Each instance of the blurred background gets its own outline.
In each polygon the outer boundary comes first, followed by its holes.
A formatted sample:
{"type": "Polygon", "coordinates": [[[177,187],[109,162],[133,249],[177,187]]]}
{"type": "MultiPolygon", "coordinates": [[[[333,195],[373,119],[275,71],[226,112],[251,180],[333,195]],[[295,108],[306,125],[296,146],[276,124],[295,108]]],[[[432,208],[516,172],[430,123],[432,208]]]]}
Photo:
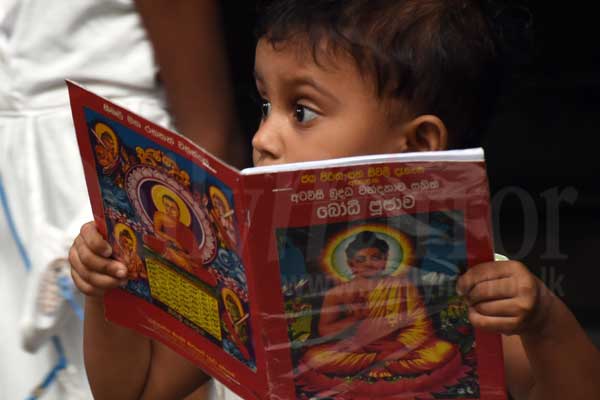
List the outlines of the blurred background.
{"type": "MultiPolygon", "coordinates": [[[[483,142],[488,165],[495,231],[496,251],[509,257],[521,260],[566,302],[600,346],[600,264],[597,253],[600,249],[600,170],[597,151],[598,119],[600,115],[600,49],[595,31],[597,23],[595,15],[579,7],[566,7],[560,4],[519,2],[529,10],[526,17],[532,19],[528,32],[512,32],[510,26],[504,34],[513,45],[505,61],[510,69],[496,113],[483,142]]],[[[253,47],[252,25],[256,17],[253,2],[224,1],[224,17],[229,53],[234,76],[237,105],[248,142],[259,121],[259,109],[252,99],[254,85],[252,77],[253,47]]],[[[525,17],[517,12],[503,17],[518,24],[525,17]]]]}
{"type": "Polygon", "coordinates": [[[531,63],[515,71],[501,101],[497,115],[483,145],[488,157],[491,189],[496,201],[494,214],[502,219],[496,230],[496,243],[507,256],[518,256],[565,300],[594,338],[596,344],[600,344],[600,264],[597,253],[600,248],[600,183],[596,136],[600,132],[597,125],[600,114],[600,47],[594,37],[596,21],[592,15],[581,8],[549,3],[536,3],[529,6],[533,17],[533,49],[531,63]]]}

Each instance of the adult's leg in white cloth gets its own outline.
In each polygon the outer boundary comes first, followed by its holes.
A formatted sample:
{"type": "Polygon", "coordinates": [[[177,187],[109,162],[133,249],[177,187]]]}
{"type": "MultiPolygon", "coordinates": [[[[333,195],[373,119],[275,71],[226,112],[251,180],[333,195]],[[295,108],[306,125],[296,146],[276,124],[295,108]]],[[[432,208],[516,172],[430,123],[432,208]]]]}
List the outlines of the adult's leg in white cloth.
{"type": "Polygon", "coordinates": [[[3,330],[6,339],[0,342],[1,352],[12,355],[1,359],[0,371],[11,370],[0,374],[0,379],[5,380],[0,386],[8,394],[0,398],[23,399],[56,363],[59,358],[48,340],[51,335],[57,335],[62,342],[70,369],[63,371],[43,399],[72,399],[91,398],[85,376],[81,354],[82,342],[81,325],[72,310],[66,309],[55,327],[41,331],[35,327],[36,301],[39,294],[39,278],[52,262],[65,258],[79,225],[91,218],[87,193],[69,111],[65,109],[47,113],[0,119],[0,171],[6,201],[1,213],[0,240],[0,265],[1,283],[4,289],[0,291],[0,303],[8,305],[2,323],[7,325],[3,330]],[[23,345],[27,343],[32,353],[25,351],[23,345]],[[22,253],[17,246],[19,241],[22,245],[22,253]]]}

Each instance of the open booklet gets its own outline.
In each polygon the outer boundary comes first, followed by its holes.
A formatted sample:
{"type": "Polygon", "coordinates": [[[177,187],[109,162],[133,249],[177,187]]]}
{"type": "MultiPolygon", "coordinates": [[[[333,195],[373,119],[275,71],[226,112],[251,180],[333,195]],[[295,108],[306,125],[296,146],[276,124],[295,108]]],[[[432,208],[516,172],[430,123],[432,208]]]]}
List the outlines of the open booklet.
{"type": "Polygon", "coordinates": [[[236,170],[186,139],[68,81],[74,122],[97,228],[113,246],[115,257],[129,266],[128,285],[105,294],[106,318],[164,343],[244,398],[254,399],[506,399],[500,336],[473,329],[467,317],[467,305],[454,289],[458,276],[468,268],[493,259],[488,185],[482,149],[357,157],[236,170]]]}

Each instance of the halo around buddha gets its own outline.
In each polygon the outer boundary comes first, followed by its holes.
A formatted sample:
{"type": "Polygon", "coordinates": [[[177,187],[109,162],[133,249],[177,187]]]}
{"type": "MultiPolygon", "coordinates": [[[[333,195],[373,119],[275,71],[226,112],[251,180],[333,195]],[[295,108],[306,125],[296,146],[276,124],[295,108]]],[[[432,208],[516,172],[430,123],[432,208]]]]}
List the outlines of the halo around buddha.
{"type": "Polygon", "coordinates": [[[333,236],[327,243],[322,254],[321,263],[324,271],[334,278],[343,282],[353,279],[353,274],[347,262],[345,251],[351,241],[353,241],[358,234],[364,231],[371,231],[380,239],[385,241],[389,245],[388,260],[384,273],[385,275],[392,276],[400,275],[406,272],[410,266],[413,260],[414,252],[413,246],[409,238],[403,233],[392,227],[382,224],[364,224],[366,225],[355,226],[340,232],[333,236]]]}

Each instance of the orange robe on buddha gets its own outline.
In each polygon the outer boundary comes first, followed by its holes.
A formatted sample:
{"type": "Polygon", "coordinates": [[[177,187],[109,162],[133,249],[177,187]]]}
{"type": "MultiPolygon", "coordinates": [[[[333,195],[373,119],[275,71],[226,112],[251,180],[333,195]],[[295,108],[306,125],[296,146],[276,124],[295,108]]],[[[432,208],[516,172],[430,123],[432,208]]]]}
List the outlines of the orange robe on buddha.
{"type": "Polygon", "coordinates": [[[217,286],[216,278],[202,265],[202,258],[198,243],[192,230],[177,220],[175,227],[162,226],[162,232],[177,241],[175,242],[166,240],[157,236],[144,235],[144,243],[154,251],[158,253],[176,265],[197,276],[211,286],[217,286]]]}
{"type": "Polygon", "coordinates": [[[354,325],[354,333],[349,337],[310,347],[303,356],[303,363],[318,372],[332,376],[348,377],[362,375],[374,378],[384,378],[402,375],[414,375],[434,371],[459,355],[456,345],[437,338],[418,290],[408,279],[399,277],[382,277],[374,284],[364,302],[366,309],[366,318],[354,325]]]}

